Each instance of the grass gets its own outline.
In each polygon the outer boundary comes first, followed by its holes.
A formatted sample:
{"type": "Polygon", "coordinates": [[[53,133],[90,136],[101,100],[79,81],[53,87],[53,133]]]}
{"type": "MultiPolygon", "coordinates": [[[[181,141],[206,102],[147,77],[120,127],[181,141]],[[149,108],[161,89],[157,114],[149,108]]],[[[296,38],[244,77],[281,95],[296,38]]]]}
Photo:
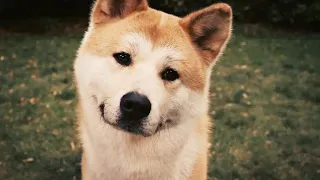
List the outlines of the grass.
{"type": "MultiPolygon", "coordinates": [[[[211,163],[209,170],[210,180],[217,180],[268,179],[313,180],[320,179],[320,53],[319,49],[320,35],[296,35],[273,33],[269,31],[260,31],[256,33],[247,33],[241,25],[235,29],[234,36],[223,57],[215,67],[212,75],[211,102],[211,114],[214,119],[215,125],[214,136],[212,144],[211,163]]],[[[76,97],[72,77],[72,63],[82,34],[73,35],[2,35],[0,42],[0,173],[0,179],[12,180],[29,179],[80,179],[80,147],[75,137],[75,116],[74,107],[76,103],[76,97]]]]}

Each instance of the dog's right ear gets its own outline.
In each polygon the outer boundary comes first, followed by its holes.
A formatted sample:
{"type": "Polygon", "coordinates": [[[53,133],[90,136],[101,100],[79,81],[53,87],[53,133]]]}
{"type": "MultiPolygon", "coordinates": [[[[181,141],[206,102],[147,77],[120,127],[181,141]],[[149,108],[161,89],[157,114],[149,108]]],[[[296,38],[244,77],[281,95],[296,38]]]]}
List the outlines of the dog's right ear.
{"type": "Polygon", "coordinates": [[[91,15],[91,22],[94,24],[98,24],[108,22],[114,19],[119,19],[127,17],[129,15],[134,12],[143,11],[148,9],[148,4],[147,0],[96,0],[96,1],[93,7],[91,15]]]}

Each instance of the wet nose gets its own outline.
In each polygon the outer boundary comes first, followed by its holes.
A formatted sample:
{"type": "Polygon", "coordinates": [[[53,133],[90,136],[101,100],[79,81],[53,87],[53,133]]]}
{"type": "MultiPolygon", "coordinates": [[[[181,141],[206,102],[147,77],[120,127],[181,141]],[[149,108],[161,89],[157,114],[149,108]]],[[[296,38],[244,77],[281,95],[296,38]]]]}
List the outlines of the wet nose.
{"type": "Polygon", "coordinates": [[[144,95],[140,94],[136,92],[129,92],[122,97],[120,103],[120,107],[121,115],[126,119],[136,120],[140,120],[146,117],[150,114],[151,108],[151,103],[149,99],[144,95]]]}

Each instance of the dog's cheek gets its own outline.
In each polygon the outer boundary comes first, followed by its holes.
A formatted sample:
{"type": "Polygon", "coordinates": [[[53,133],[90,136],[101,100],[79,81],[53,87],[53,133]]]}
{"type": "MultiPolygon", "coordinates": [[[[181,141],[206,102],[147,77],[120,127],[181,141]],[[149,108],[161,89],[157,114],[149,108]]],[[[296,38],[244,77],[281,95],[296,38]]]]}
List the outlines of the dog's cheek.
{"type": "Polygon", "coordinates": [[[77,83],[77,85],[81,91],[80,93],[85,97],[91,96],[93,92],[91,91],[94,90],[96,85],[95,86],[94,73],[94,64],[90,63],[90,59],[86,56],[80,56],[76,61],[74,68],[75,68],[75,76],[77,83]]]}
{"type": "Polygon", "coordinates": [[[93,65],[92,66],[94,67],[87,71],[91,71],[90,78],[91,83],[92,87],[95,91],[102,99],[101,100],[112,97],[117,93],[118,89],[121,84],[119,79],[118,76],[119,71],[119,67],[116,66],[112,57],[108,57],[106,58],[94,59],[96,60],[92,61],[93,65]]]}
{"type": "Polygon", "coordinates": [[[172,103],[170,111],[169,111],[171,116],[175,116],[175,118],[177,118],[181,120],[193,119],[202,114],[206,111],[204,100],[204,95],[185,87],[181,87],[179,91],[172,96],[172,103]]]}
{"type": "Polygon", "coordinates": [[[185,106],[188,98],[188,94],[185,88],[181,87],[177,89],[173,92],[170,92],[165,101],[165,104],[163,105],[165,114],[167,119],[169,119],[175,123],[179,123],[179,122],[184,111],[185,106]]]}
{"type": "Polygon", "coordinates": [[[205,95],[194,91],[190,91],[189,93],[189,97],[187,102],[185,102],[186,106],[185,106],[183,114],[190,118],[195,119],[199,118],[199,116],[201,116],[207,112],[207,104],[206,97],[205,95]]]}

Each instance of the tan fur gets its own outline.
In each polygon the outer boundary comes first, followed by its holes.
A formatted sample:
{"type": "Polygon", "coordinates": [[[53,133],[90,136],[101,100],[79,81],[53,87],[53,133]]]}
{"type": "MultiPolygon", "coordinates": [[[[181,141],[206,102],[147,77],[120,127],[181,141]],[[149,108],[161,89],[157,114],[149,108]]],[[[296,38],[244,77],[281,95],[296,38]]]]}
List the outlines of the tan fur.
{"type": "MultiPolygon", "coordinates": [[[[200,152],[197,157],[196,161],[192,170],[192,174],[190,175],[189,180],[202,180],[207,179],[208,156],[208,152],[209,148],[208,148],[204,148],[204,151],[200,152]]],[[[198,121],[198,126],[196,127],[196,131],[199,136],[200,137],[205,139],[205,142],[208,142],[208,147],[209,147],[209,142],[211,142],[211,138],[212,128],[211,118],[208,116],[207,116],[198,121]]]]}
{"type": "Polygon", "coordinates": [[[75,62],[75,80],[79,97],[78,118],[78,133],[83,146],[82,163],[82,179],[89,180],[112,179],[116,178],[138,180],[150,179],[195,180],[206,180],[208,165],[208,145],[211,141],[211,120],[208,115],[209,105],[208,93],[210,84],[211,69],[222,53],[230,37],[231,31],[232,12],[231,7],[223,3],[216,4],[181,18],[155,10],[149,7],[146,0],[97,0],[92,11],[89,28],[78,51],[78,56],[75,62]],[[120,91],[130,91],[137,88],[150,97],[153,107],[152,111],[148,118],[150,133],[154,130],[153,124],[160,122],[160,117],[171,118],[176,124],[154,134],[150,137],[144,137],[120,131],[102,121],[98,109],[99,104],[103,101],[106,96],[111,98],[105,117],[110,123],[114,123],[114,117],[117,112],[115,104],[119,102],[120,91]],[[132,65],[125,67],[118,65],[113,58],[112,54],[121,51],[125,51],[131,54],[134,60],[132,65]],[[180,76],[179,80],[172,82],[161,81],[160,72],[167,66],[177,69],[180,76]]]}
{"type": "Polygon", "coordinates": [[[86,153],[82,153],[81,162],[81,166],[82,180],[87,180],[87,178],[86,178],[88,173],[87,172],[87,164],[85,154],[86,153]]]}
{"type": "Polygon", "coordinates": [[[194,166],[192,170],[192,174],[190,175],[189,180],[207,180],[207,173],[208,159],[207,154],[208,153],[204,152],[200,154],[199,154],[194,166]]]}

